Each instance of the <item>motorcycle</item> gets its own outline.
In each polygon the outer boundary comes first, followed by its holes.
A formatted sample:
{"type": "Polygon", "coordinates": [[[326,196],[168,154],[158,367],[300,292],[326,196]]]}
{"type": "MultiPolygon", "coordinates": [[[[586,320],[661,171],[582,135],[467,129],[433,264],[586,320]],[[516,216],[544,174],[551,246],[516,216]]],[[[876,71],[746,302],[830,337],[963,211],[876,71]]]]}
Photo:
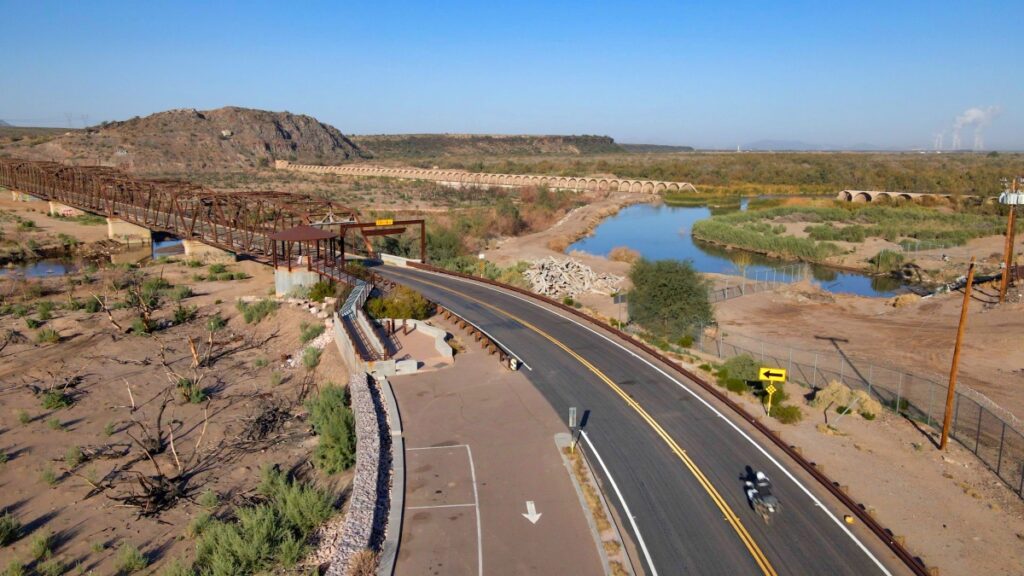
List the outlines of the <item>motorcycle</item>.
{"type": "Polygon", "coordinates": [[[762,518],[766,524],[771,524],[772,518],[775,514],[779,513],[781,509],[780,503],[771,490],[771,481],[764,473],[759,471],[755,475],[753,479],[749,479],[745,481],[745,487],[748,500],[753,508],[762,518]]]}

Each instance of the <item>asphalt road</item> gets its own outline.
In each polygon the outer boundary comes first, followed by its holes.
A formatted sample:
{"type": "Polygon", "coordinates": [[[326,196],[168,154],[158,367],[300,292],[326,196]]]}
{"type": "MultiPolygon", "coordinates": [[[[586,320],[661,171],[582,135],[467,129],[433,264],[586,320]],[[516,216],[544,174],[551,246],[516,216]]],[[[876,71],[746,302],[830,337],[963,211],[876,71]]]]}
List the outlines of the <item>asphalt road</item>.
{"type": "MultiPolygon", "coordinates": [[[[590,412],[586,430],[632,514],[646,553],[640,555],[649,574],[807,574],[852,575],[903,573],[896,561],[876,546],[865,547],[761,451],[723,417],[676,382],[634,354],[580,324],[517,295],[477,283],[412,269],[384,266],[377,271],[420,291],[427,297],[472,321],[520,357],[533,369],[524,372],[559,414],[567,414],[570,405],[590,412]],[[749,506],[741,482],[748,466],[769,473],[783,508],[769,527],[749,506]]],[[[608,494],[623,519],[628,518],[617,496],[608,494]]]]}

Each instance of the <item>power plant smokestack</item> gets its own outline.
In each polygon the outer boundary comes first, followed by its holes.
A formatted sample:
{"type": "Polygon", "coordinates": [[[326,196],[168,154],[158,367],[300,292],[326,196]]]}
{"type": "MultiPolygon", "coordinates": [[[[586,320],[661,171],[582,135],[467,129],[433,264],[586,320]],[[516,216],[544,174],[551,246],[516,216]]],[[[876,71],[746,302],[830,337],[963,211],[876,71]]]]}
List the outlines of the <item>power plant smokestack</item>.
{"type": "Polygon", "coordinates": [[[984,147],[983,136],[983,129],[993,122],[991,121],[1001,113],[1001,108],[997,106],[989,106],[984,108],[973,107],[966,110],[956,118],[953,125],[952,146],[954,150],[960,149],[962,145],[961,136],[961,131],[966,128],[973,127],[973,150],[980,150],[984,147]]]}

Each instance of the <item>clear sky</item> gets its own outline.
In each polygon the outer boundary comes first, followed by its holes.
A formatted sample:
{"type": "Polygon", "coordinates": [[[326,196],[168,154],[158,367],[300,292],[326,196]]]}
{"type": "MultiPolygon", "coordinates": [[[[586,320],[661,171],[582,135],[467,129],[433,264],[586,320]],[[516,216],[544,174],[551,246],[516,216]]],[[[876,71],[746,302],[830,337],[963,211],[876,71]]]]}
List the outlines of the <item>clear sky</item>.
{"type": "Polygon", "coordinates": [[[961,135],[964,148],[973,146],[976,125],[988,123],[981,135],[987,149],[1024,149],[1024,1],[980,2],[906,1],[808,2],[567,2],[523,0],[516,2],[223,2],[64,2],[0,0],[0,119],[24,125],[77,126],[183,107],[203,109],[234,105],[310,114],[352,134],[430,132],[608,134],[620,141],[730,148],[763,139],[796,140],[817,144],[933,147],[940,131],[948,148],[956,118],[975,107],[961,135]]]}

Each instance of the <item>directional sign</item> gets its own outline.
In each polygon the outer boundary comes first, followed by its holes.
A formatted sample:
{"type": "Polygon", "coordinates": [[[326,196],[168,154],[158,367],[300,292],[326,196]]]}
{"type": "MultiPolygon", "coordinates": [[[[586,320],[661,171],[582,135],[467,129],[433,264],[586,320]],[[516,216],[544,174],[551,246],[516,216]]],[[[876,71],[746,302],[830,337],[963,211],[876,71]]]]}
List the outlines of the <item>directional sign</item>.
{"type": "Polygon", "coordinates": [[[375,224],[377,226],[390,226],[394,224],[394,220],[390,218],[386,219],[376,219],[375,224]]]}
{"type": "Polygon", "coordinates": [[[777,390],[777,389],[773,384],[769,384],[765,387],[765,391],[770,395],[774,394],[777,390]]]}
{"type": "Polygon", "coordinates": [[[786,369],[769,367],[761,367],[759,371],[758,379],[763,381],[778,382],[782,382],[786,380],[787,373],[786,369]]]}
{"type": "Polygon", "coordinates": [[[536,524],[539,520],[542,515],[541,513],[537,513],[534,501],[527,501],[526,504],[527,509],[527,513],[522,514],[525,518],[529,520],[532,524],[536,524]]]}

